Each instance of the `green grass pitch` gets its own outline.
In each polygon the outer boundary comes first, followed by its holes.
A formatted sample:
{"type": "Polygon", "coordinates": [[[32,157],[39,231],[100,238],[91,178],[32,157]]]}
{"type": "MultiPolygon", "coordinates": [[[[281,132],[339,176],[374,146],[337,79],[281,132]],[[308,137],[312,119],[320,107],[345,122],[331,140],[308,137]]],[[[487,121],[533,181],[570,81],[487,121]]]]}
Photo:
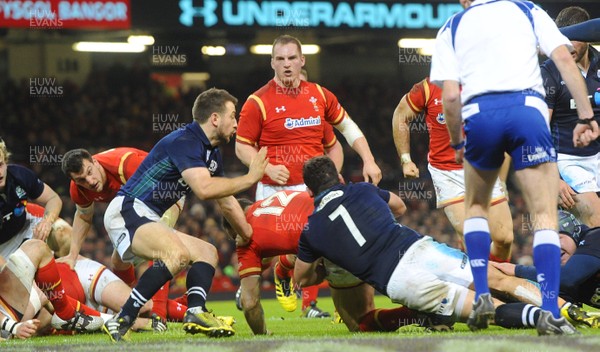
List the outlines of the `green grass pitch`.
{"type": "MultiPolygon", "coordinates": [[[[218,315],[230,315],[235,317],[236,336],[224,339],[211,339],[201,335],[185,335],[179,323],[169,323],[169,330],[161,335],[150,332],[132,333],[129,342],[114,344],[102,333],[84,335],[39,337],[27,340],[13,340],[0,342],[0,351],[48,351],[91,352],[108,351],[113,352],[136,351],[148,352],[181,351],[197,352],[202,351],[257,351],[308,351],[312,352],[325,351],[341,352],[402,351],[444,352],[534,352],[583,351],[588,352],[600,350],[600,329],[584,329],[581,336],[562,336],[538,337],[534,329],[520,330],[508,330],[497,327],[491,327],[484,331],[473,333],[463,324],[456,324],[453,333],[429,333],[420,328],[413,326],[405,327],[394,333],[349,333],[344,324],[334,324],[328,319],[308,319],[300,318],[300,310],[293,313],[286,313],[273,298],[262,301],[269,330],[274,334],[270,336],[253,336],[241,312],[236,309],[233,301],[211,301],[208,306],[218,315]]],[[[376,307],[388,308],[395,306],[385,296],[375,296],[376,307]]],[[[329,297],[322,297],[318,305],[323,309],[333,313],[333,305],[329,297]]]]}

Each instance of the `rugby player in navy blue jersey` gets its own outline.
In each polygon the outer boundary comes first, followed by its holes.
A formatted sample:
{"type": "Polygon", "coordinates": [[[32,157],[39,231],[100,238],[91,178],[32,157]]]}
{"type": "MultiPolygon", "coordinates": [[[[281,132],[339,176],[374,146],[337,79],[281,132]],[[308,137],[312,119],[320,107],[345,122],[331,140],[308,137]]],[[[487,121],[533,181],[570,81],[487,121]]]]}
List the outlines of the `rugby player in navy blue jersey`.
{"type": "Polygon", "coordinates": [[[213,88],[202,93],[197,97],[192,110],[193,120],[190,124],[167,135],[158,142],[109,205],[105,214],[104,223],[113,245],[123,261],[132,261],[137,257],[154,261],[154,265],[141,276],[130,297],[115,317],[104,324],[104,329],[114,341],[121,340],[135,320],[141,307],[168,281],[177,273],[190,265],[186,279],[188,306],[184,319],[183,330],[193,334],[200,332],[213,337],[224,337],[234,335],[234,330],[207,310],[205,304],[218,260],[217,249],[210,243],[172,229],[160,221],[160,216],[181,198],[192,192],[201,200],[216,199],[225,217],[246,241],[252,237],[252,229],[245,219],[244,214],[238,203],[232,195],[247,189],[261,179],[268,161],[265,147],[251,161],[247,175],[225,179],[219,146],[228,142],[237,130],[236,107],[237,99],[224,90],[213,88]]]}
{"type": "MultiPolygon", "coordinates": [[[[597,140],[582,148],[575,146],[571,137],[573,129],[577,124],[578,118],[574,103],[573,97],[564,84],[564,79],[553,60],[548,59],[540,67],[546,93],[545,100],[548,106],[551,119],[550,124],[553,142],[557,153],[557,165],[561,178],[559,196],[559,205],[577,213],[580,219],[589,226],[600,226],[600,199],[595,192],[600,192],[600,142],[597,140]]],[[[600,53],[586,42],[571,41],[573,48],[572,55],[585,82],[588,94],[592,96],[600,89],[600,82],[598,74],[600,67],[600,53]]],[[[555,21],[558,27],[562,27],[583,22],[589,19],[589,14],[583,8],[572,6],[564,9],[560,12],[555,21]]],[[[596,106],[593,110],[595,118],[600,116],[600,107],[596,106]]]]}
{"type": "MultiPolygon", "coordinates": [[[[301,286],[317,284],[325,278],[326,274],[321,258],[326,259],[341,267],[387,296],[394,302],[424,313],[434,313],[447,318],[465,322],[472,310],[470,303],[476,293],[471,289],[473,280],[468,258],[463,252],[449,247],[398,223],[395,219],[403,202],[398,196],[368,183],[341,185],[334,163],[329,158],[320,156],[310,159],[305,163],[303,171],[304,181],[315,203],[315,211],[310,217],[300,237],[293,278],[301,286]]],[[[504,304],[493,298],[497,325],[509,327],[535,326],[540,335],[559,334],[573,334],[578,332],[562,317],[554,318],[551,313],[524,303],[504,304]]]]}

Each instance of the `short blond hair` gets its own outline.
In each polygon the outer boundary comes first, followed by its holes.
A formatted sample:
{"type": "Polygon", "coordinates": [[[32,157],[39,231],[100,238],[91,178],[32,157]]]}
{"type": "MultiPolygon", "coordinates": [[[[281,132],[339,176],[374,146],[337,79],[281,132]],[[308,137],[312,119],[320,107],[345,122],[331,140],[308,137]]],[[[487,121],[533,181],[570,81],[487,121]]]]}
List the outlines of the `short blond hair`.
{"type": "Polygon", "coordinates": [[[275,55],[275,46],[278,45],[284,45],[289,44],[291,43],[296,45],[298,49],[300,55],[302,55],[302,45],[299,39],[290,35],[281,35],[274,40],[272,47],[272,57],[276,56],[275,55]]]}
{"type": "Polygon", "coordinates": [[[11,154],[10,153],[7,149],[5,142],[1,139],[0,140],[0,160],[6,162],[8,162],[8,160],[11,154]]]}

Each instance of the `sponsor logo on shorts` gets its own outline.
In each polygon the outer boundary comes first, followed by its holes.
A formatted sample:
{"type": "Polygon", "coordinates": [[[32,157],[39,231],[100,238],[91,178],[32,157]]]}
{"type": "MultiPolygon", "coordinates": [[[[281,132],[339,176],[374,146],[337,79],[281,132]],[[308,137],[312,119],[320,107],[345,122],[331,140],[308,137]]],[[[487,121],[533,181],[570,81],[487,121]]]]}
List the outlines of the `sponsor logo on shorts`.
{"type": "Polygon", "coordinates": [[[121,242],[125,239],[126,235],[126,233],[122,233],[119,237],[117,241],[117,247],[119,246],[121,242]]]}

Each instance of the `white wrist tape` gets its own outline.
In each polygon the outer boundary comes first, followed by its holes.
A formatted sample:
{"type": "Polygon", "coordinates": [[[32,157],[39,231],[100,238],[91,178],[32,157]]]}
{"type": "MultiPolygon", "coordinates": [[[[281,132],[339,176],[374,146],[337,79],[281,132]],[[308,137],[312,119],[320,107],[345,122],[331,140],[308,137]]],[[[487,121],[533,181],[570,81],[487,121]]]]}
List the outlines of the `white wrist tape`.
{"type": "Polygon", "coordinates": [[[361,137],[364,137],[363,133],[353,120],[347,115],[346,115],[342,122],[335,126],[343,135],[350,146],[353,146],[355,140],[361,137]]]}
{"type": "Polygon", "coordinates": [[[10,333],[14,335],[16,332],[18,328],[22,323],[18,323],[9,317],[5,317],[5,318],[1,325],[1,329],[9,332],[10,333]]]}

